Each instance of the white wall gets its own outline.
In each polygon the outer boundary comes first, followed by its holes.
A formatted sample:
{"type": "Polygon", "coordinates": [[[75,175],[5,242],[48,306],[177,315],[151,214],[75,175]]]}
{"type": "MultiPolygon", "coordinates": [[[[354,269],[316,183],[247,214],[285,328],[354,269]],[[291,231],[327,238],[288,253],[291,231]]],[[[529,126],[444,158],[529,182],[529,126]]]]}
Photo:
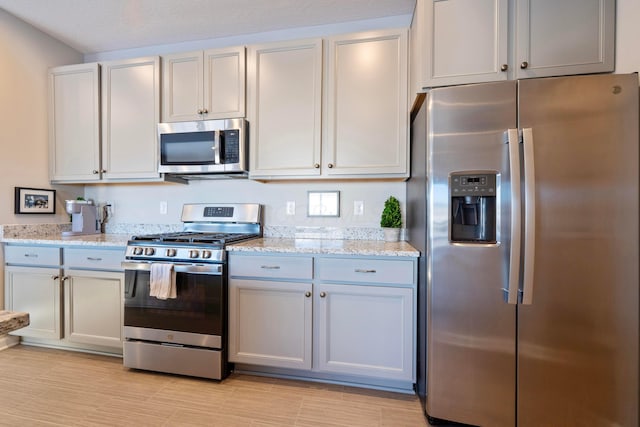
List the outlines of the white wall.
{"type": "Polygon", "coordinates": [[[637,0],[617,0],[617,7],[616,47],[616,73],[640,72],[640,49],[637,44],[640,40],[640,2],[637,0]]]}
{"type": "Polygon", "coordinates": [[[68,222],[68,216],[64,211],[63,199],[82,194],[83,188],[79,186],[62,186],[52,187],[49,182],[48,167],[47,80],[47,69],[52,66],[82,62],[82,54],[48,36],[0,9],[0,190],[0,224],[21,223],[68,222]],[[15,186],[32,188],[57,189],[56,215],[14,215],[14,190],[15,186]]]}
{"type": "Polygon", "coordinates": [[[234,180],[193,181],[189,184],[113,185],[87,186],[85,195],[99,202],[111,202],[114,206],[114,215],[111,223],[135,223],[174,224],[179,223],[183,203],[261,203],[265,206],[264,219],[266,225],[345,227],[378,227],[380,214],[387,196],[392,195],[399,199],[404,207],[405,193],[405,182],[366,182],[262,183],[249,180],[234,180]],[[307,194],[309,190],[322,191],[340,191],[341,214],[339,218],[306,218],[307,194]],[[353,205],[356,200],[365,202],[364,216],[353,216],[353,205]],[[286,201],[294,201],[296,205],[295,216],[286,215],[286,201]],[[160,215],[160,201],[168,201],[168,211],[166,215],[160,215]]]}

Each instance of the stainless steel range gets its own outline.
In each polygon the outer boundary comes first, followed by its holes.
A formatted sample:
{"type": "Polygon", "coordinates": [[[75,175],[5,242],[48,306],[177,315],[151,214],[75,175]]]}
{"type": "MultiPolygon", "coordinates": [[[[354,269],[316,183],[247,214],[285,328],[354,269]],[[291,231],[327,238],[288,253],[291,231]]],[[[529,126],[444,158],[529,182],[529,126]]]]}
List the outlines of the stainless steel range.
{"type": "Polygon", "coordinates": [[[222,380],[228,373],[226,348],[227,336],[227,273],[225,245],[262,236],[261,209],[260,204],[185,204],[182,211],[183,232],[134,236],[128,243],[123,264],[125,276],[124,331],[124,366],[134,368],[222,380]],[[174,293],[158,294],[157,283],[166,284],[174,293]]]}

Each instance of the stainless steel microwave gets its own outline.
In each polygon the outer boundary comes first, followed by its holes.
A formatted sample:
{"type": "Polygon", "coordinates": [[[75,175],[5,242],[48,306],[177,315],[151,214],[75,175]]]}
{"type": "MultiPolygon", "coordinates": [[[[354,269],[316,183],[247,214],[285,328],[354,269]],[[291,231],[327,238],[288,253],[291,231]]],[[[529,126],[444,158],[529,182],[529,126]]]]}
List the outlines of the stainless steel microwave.
{"type": "Polygon", "coordinates": [[[248,128],[246,120],[240,119],[213,120],[167,123],[158,123],[158,133],[160,156],[159,172],[177,175],[204,175],[211,174],[248,175],[248,139],[246,135],[248,128]]]}

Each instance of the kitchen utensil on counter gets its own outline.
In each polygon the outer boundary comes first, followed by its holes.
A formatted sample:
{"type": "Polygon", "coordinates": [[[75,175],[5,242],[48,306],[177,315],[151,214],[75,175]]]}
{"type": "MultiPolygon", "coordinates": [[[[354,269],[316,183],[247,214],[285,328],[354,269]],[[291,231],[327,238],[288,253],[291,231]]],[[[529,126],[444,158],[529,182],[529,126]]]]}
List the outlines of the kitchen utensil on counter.
{"type": "Polygon", "coordinates": [[[100,225],[98,219],[98,211],[92,200],[65,200],[65,206],[66,212],[70,214],[72,218],[72,227],[71,231],[62,232],[63,236],[85,235],[92,234],[100,234],[100,225]]]}

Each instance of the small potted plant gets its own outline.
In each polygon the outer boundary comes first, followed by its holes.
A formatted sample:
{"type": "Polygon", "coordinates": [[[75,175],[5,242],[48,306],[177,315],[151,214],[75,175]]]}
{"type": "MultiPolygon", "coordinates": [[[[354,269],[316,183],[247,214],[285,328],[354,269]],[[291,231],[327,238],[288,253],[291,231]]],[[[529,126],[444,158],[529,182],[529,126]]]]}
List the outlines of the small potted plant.
{"type": "Polygon", "coordinates": [[[399,240],[400,229],[402,228],[402,220],[400,204],[396,197],[390,196],[385,202],[381,216],[380,225],[383,229],[385,238],[385,241],[394,242],[399,240]]]}

